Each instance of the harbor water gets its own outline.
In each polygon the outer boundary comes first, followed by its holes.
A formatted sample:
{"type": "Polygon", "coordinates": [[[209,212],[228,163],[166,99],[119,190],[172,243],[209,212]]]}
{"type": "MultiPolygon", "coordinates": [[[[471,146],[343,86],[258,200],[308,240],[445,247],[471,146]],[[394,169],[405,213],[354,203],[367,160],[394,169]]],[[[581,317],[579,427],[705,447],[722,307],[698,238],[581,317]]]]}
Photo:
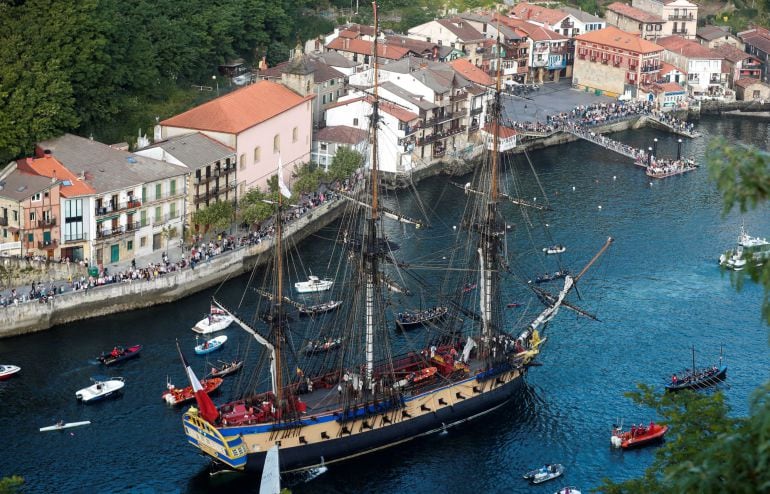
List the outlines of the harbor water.
{"type": "MultiPolygon", "coordinates": [[[[284,478],[295,493],[405,493],[435,491],[458,493],[551,493],[566,484],[589,490],[608,477],[617,481],[639,476],[653,460],[654,447],[625,453],[610,449],[609,439],[612,423],[647,423],[655,416],[622,396],[641,382],[661,387],[672,372],[689,366],[693,344],[700,365],[715,363],[723,346],[729,375],[723,389],[735,414],[746,414],[752,390],[769,378],[768,329],[760,318],[761,288],[748,281],[738,293],[716,264],[720,253],[735,245],[742,220],[752,235],[770,236],[770,204],[742,215],[737,210],[723,217],[721,197],[705,170],[653,182],[629,160],[584,141],[531,153],[530,157],[554,211],[544,214],[552,240],[568,245],[561,261],[574,272],[582,267],[610,235],[616,239],[610,250],[580,284],[580,306],[596,314],[602,322],[593,322],[565,310],[550,324],[540,366],[531,368],[522,392],[515,401],[477,421],[374,454],[329,467],[329,471],[308,482],[296,476],[284,478]],[[521,478],[522,473],[544,463],[563,463],[567,469],[563,478],[534,488],[521,478]]],[[[181,423],[181,409],[168,407],[160,400],[167,383],[188,385],[175,346],[177,339],[199,377],[214,363],[241,355],[254,342],[234,326],[224,332],[230,338],[222,350],[205,357],[193,355],[194,335],[189,329],[203,316],[215,288],[171,304],[64,325],[36,334],[0,340],[0,364],[18,364],[23,371],[0,385],[0,429],[5,457],[0,464],[0,476],[23,475],[28,492],[179,492],[258,492],[260,479],[230,474],[209,476],[208,461],[186,442],[181,423]],[[97,375],[122,376],[127,384],[120,398],[91,405],[77,404],[74,393],[97,375]],[[144,344],[141,356],[110,368],[100,366],[94,357],[118,344],[144,344]],[[91,425],[58,432],[37,431],[58,421],[91,421],[91,425]]],[[[402,246],[398,256],[408,262],[437,265],[446,255],[462,210],[463,193],[445,177],[434,177],[416,185],[422,200],[431,213],[432,229],[421,231],[394,225],[387,234],[402,246]]],[[[768,149],[770,134],[766,123],[710,116],[696,124],[703,137],[683,142],[683,153],[703,163],[707,142],[714,135],[768,149]]],[[[305,268],[324,276],[333,233],[325,228],[298,246],[305,268]]],[[[645,149],[657,138],[658,156],[675,157],[678,137],[647,129],[613,134],[613,139],[645,149]]],[[[537,273],[556,270],[555,260],[533,250],[513,253],[513,261],[537,273]]],[[[249,280],[246,276],[225,282],[217,296],[236,304],[249,280]]],[[[227,377],[214,402],[225,402],[249,376],[227,377]]],[[[515,158],[526,183],[535,184],[525,156],[515,158]]],[[[389,199],[413,211],[415,203],[405,192],[389,199]]],[[[250,351],[246,366],[257,363],[256,351],[250,351]]],[[[509,323],[516,323],[517,309],[509,309],[509,323]]],[[[440,270],[425,277],[438,283],[440,270]]],[[[505,294],[516,303],[516,291],[505,294]]],[[[414,296],[435,302],[422,293],[414,296]]]]}

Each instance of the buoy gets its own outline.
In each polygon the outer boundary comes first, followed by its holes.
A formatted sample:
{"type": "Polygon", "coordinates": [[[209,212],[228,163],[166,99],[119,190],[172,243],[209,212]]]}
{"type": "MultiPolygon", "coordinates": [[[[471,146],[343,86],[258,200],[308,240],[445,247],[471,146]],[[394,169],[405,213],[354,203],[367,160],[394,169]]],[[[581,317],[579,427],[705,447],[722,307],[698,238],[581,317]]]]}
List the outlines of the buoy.
{"type": "Polygon", "coordinates": [[[649,186],[653,186],[653,182],[649,182],[649,186]]]}
{"type": "Polygon", "coordinates": [[[600,209],[601,211],[602,207],[601,204],[600,206],[599,204],[598,209],[600,209]]]}
{"type": "Polygon", "coordinates": [[[613,180],[616,180],[617,177],[615,176],[613,176],[613,180]]]}
{"type": "Polygon", "coordinates": [[[545,227],[549,227],[550,226],[548,222],[547,224],[546,222],[545,227]]]}
{"type": "Polygon", "coordinates": [[[453,230],[456,230],[457,228],[456,224],[454,227],[453,225],[453,230]]]}
{"type": "Polygon", "coordinates": [[[443,255],[442,260],[446,260],[446,256],[444,256],[443,255]]]}
{"type": "Polygon", "coordinates": [[[533,201],[537,201],[537,197],[533,197],[533,201]]]}
{"type": "Polygon", "coordinates": [[[575,191],[576,189],[576,187],[574,186],[572,186],[572,190],[575,191]]]}

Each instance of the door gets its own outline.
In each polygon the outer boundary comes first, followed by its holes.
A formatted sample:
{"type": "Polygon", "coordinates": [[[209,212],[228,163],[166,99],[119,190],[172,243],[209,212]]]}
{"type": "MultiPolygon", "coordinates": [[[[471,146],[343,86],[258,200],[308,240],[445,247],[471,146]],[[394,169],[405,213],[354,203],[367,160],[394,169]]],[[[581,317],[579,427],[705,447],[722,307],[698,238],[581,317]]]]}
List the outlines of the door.
{"type": "Polygon", "coordinates": [[[157,233],[153,235],[153,251],[157,250],[161,248],[161,233],[157,233]]]}
{"type": "Polygon", "coordinates": [[[51,244],[51,232],[49,231],[44,231],[43,234],[43,245],[46,246],[50,246],[51,244]]]}
{"type": "Polygon", "coordinates": [[[117,263],[119,260],[119,244],[115,244],[111,246],[111,250],[110,261],[112,263],[117,263]]]}

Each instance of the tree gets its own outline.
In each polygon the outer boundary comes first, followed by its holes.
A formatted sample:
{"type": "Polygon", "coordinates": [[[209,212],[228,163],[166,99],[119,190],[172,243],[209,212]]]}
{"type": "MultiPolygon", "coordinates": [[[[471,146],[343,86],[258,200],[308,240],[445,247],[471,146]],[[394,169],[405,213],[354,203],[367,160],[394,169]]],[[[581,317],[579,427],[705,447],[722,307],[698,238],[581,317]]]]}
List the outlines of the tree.
{"type": "Polygon", "coordinates": [[[15,476],[6,477],[0,478],[0,494],[15,494],[21,492],[21,488],[25,480],[22,477],[13,475],[15,476]]]}
{"type": "MultiPolygon", "coordinates": [[[[267,194],[256,188],[252,188],[242,197],[239,203],[239,220],[248,225],[253,225],[261,222],[273,215],[275,212],[275,204],[279,200],[275,191],[267,194]]],[[[276,181],[276,189],[277,187],[277,179],[276,181]]]]}
{"type": "MultiPolygon", "coordinates": [[[[656,393],[649,386],[639,385],[639,391],[627,395],[636,402],[652,407],[670,427],[666,445],[657,450],[654,463],[641,478],[618,483],[605,479],[599,490],[613,494],[643,492],[647,493],[692,492],[709,494],[726,492],[749,493],[770,491],[770,381],[754,391],[749,417],[733,418],[721,392],[705,396],[688,391],[674,394],[656,393]]],[[[710,174],[724,198],[724,214],[728,213],[737,205],[743,211],[763,205],[770,197],[770,155],[757,149],[729,144],[723,139],[712,141],[707,152],[710,174]]],[[[770,325],[770,262],[766,262],[764,267],[750,270],[750,278],[763,284],[765,293],[762,310],[766,322],[770,325]]]]}
{"type": "Polygon", "coordinates": [[[310,162],[302,165],[295,169],[294,175],[295,179],[292,185],[292,190],[294,197],[304,193],[311,193],[317,191],[320,184],[326,177],[324,172],[314,163],[310,162]]]}
{"type": "Polygon", "coordinates": [[[343,180],[348,178],[363,164],[363,156],[356,150],[345,147],[340,147],[337,151],[328,170],[328,177],[333,180],[343,180]]]}
{"type": "Polygon", "coordinates": [[[216,230],[221,230],[229,228],[233,222],[234,209],[232,203],[228,201],[222,201],[211,204],[203,209],[196,211],[192,216],[192,222],[196,225],[203,228],[205,235],[212,227],[216,230]]]}

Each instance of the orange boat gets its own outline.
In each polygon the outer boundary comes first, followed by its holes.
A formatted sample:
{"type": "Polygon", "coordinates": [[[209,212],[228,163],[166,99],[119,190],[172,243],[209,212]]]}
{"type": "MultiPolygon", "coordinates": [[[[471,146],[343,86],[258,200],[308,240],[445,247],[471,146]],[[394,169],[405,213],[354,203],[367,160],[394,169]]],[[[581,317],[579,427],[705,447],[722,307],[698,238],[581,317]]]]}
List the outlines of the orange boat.
{"type": "Polygon", "coordinates": [[[657,424],[650,422],[649,426],[639,425],[633,425],[629,431],[624,431],[619,428],[614,428],[611,440],[613,446],[628,449],[645,446],[662,440],[668,430],[668,426],[657,424]]]}
{"type": "MultiPolygon", "coordinates": [[[[167,385],[167,390],[162,395],[162,399],[170,405],[178,405],[195,399],[195,393],[191,385],[184,388],[176,388],[173,384],[169,383],[167,385]]],[[[207,395],[219,388],[223,382],[223,378],[211,378],[202,380],[200,382],[207,395]]]]}
{"type": "Polygon", "coordinates": [[[421,369],[408,375],[408,380],[415,384],[430,378],[435,375],[437,371],[437,367],[432,366],[425,368],[421,369]]]}

